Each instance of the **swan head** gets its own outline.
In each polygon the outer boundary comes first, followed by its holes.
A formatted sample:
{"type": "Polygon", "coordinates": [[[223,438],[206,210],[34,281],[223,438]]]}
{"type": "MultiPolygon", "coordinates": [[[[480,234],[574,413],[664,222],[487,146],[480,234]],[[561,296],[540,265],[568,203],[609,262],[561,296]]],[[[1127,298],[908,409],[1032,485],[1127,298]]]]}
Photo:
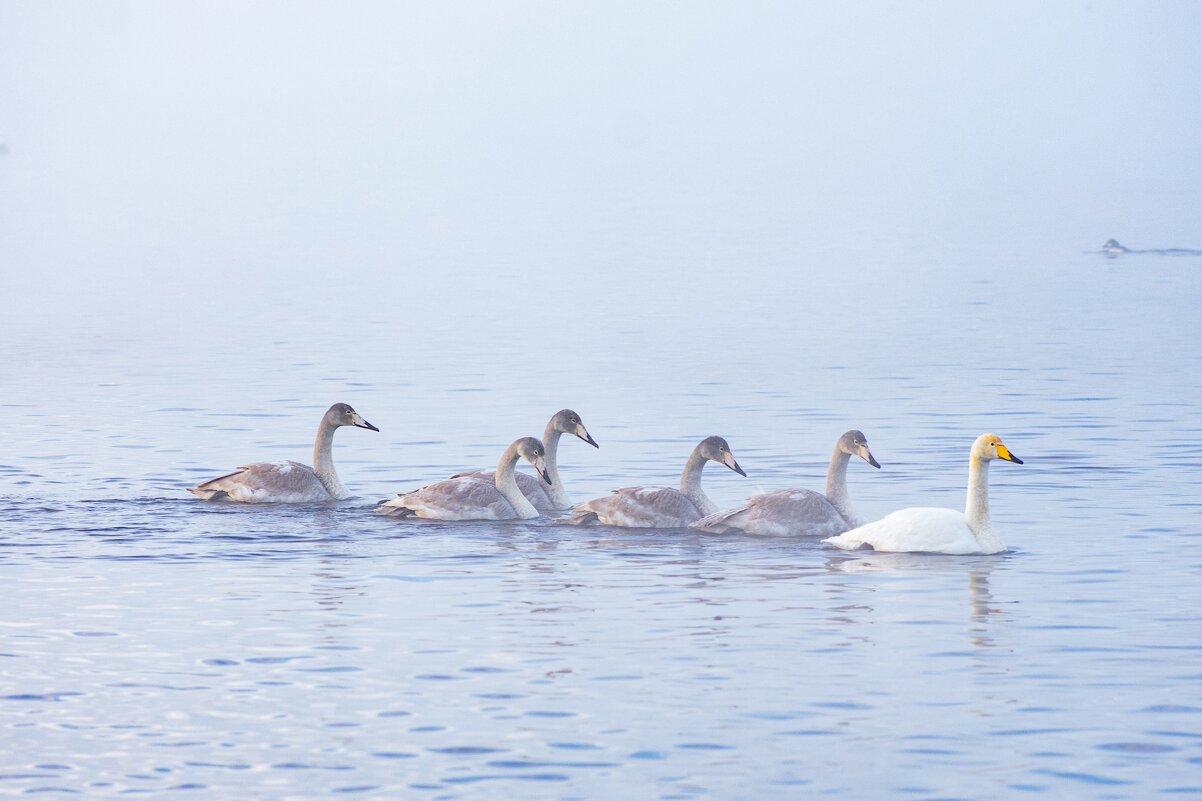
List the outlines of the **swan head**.
{"type": "Polygon", "coordinates": [[[599,446],[586,429],[579,414],[569,409],[563,409],[555,414],[552,419],[553,430],[576,436],[594,447],[599,449],[599,446]]]}
{"type": "Polygon", "coordinates": [[[378,428],[365,420],[349,405],[344,403],[336,403],[326,412],[325,420],[335,427],[344,426],[353,426],[379,432],[378,428]]]}
{"type": "Polygon", "coordinates": [[[972,450],[972,456],[985,461],[1001,459],[1018,464],[1023,464],[1022,460],[1012,454],[996,434],[982,434],[974,443],[972,450]]]}
{"type": "Polygon", "coordinates": [[[545,450],[540,440],[533,437],[525,437],[516,441],[513,446],[519,455],[532,464],[540,476],[548,485],[552,484],[552,480],[549,475],[545,463],[545,450]]]}
{"type": "Polygon", "coordinates": [[[711,436],[700,442],[697,448],[701,455],[707,459],[722,464],[745,478],[747,475],[737,462],[726,440],[719,436],[711,436]]]}
{"type": "Polygon", "coordinates": [[[882,467],[873,456],[869,448],[865,435],[860,430],[850,430],[843,434],[838,443],[839,450],[847,454],[859,457],[875,468],[882,467]]]}

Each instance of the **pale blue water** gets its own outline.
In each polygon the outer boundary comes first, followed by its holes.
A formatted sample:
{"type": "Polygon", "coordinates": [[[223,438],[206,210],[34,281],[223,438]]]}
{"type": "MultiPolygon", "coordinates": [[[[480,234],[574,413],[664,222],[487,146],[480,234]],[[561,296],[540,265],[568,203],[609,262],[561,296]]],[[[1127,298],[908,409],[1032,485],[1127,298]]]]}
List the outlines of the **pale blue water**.
{"type": "Polygon", "coordinates": [[[303,327],[312,306],[277,304],[222,331],[204,349],[161,332],[142,341],[102,331],[53,343],[17,337],[23,367],[9,376],[3,419],[3,611],[0,617],[1,794],[277,799],[333,796],[461,798],[968,798],[1023,797],[1132,799],[1202,795],[1202,661],[1199,367],[1196,263],[1182,259],[1126,264],[1074,254],[893,259],[908,281],[860,285],[854,257],[809,256],[839,267],[807,295],[800,275],[770,257],[731,275],[703,272],[682,298],[666,293],[671,276],[643,276],[659,297],[656,315],[623,307],[619,283],[594,282],[583,304],[560,292],[547,325],[518,321],[516,335],[490,343],[447,329],[408,344],[413,317],[375,308],[375,298],[338,299],[323,326],[303,327]],[[871,518],[910,503],[962,506],[968,444],[985,429],[997,432],[1026,463],[992,470],[993,515],[1010,553],[993,557],[845,554],[802,539],[762,540],[671,532],[581,530],[544,523],[430,525],[373,517],[370,504],[398,489],[491,461],[510,439],[538,430],[564,404],[579,410],[602,449],[564,439],[559,456],[570,493],[581,501],[624,483],[673,482],[696,438],[725,434],[751,478],[711,467],[704,482],[716,501],[729,504],[760,487],[820,486],[829,450],[844,428],[862,427],[884,469],[851,464],[849,482],[857,506],[871,518]],[[330,507],[250,507],[194,501],[182,487],[249,459],[307,458],[317,418],[333,400],[349,401],[382,431],[341,430],[334,450],[344,481],[362,497],[330,507]],[[713,326],[693,321],[696,298],[723,287],[713,326]]]}
{"type": "Polygon", "coordinates": [[[232,799],[754,799],[1152,799],[1202,795],[1202,258],[1091,255],[1111,236],[1138,249],[1202,247],[1200,8],[1194,3],[922,4],[314,4],[0,4],[0,796],[232,799]],[[994,431],[1026,462],[991,469],[992,519],[1009,552],[993,557],[845,554],[811,541],[560,527],[549,522],[443,525],[376,518],[371,505],[396,491],[494,462],[504,447],[566,405],[581,413],[601,450],[564,439],[560,467],[574,500],[635,483],[675,484],[685,456],[703,435],[725,435],[749,478],[710,466],[704,485],[721,506],[763,489],[822,486],[829,452],[843,430],[862,428],[884,469],[850,465],[850,494],[866,518],[912,504],[963,507],[969,443],[994,431]],[[347,401],[382,431],[340,430],[334,456],[355,500],[330,506],[275,508],[200,503],[183,488],[251,460],[308,459],[320,414],[347,401]]]}

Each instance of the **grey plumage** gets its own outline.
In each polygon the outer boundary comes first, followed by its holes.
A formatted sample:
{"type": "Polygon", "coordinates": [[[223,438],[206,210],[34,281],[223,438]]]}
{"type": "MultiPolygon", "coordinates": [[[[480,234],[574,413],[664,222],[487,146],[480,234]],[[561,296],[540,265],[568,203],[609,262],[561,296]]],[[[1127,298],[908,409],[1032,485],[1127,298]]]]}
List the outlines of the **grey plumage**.
{"type": "Polygon", "coordinates": [[[725,534],[750,533],[764,535],[784,536],[803,533],[807,535],[830,536],[844,532],[851,527],[824,495],[810,490],[783,489],[751,497],[743,506],[709,515],[696,521],[691,527],[714,533],[725,534]]]}
{"type": "MultiPolygon", "coordinates": [[[[540,479],[515,470],[514,477],[519,489],[535,508],[541,511],[555,510],[545,489],[546,483],[540,479]]],[[[491,484],[495,481],[495,470],[470,471],[454,474],[450,479],[471,478],[477,478],[491,484]]]]}
{"type": "Polygon", "coordinates": [[[708,515],[690,525],[695,528],[718,534],[744,533],[771,536],[800,535],[830,537],[854,528],[863,522],[852,509],[846,488],[846,468],[851,455],[857,456],[875,467],[879,467],[869,448],[864,434],[857,430],[849,430],[840,437],[833,452],[828,470],[825,495],[806,489],[785,489],[750,497],[744,504],[738,507],[708,515]]]}
{"type": "Polygon", "coordinates": [[[421,517],[443,520],[477,520],[481,519],[502,520],[514,519],[519,516],[513,506],[497,488],[494,483],[476,476],[463,476],[433,483],[410,492],[398,494],[395,502],[384,502],[379,511],[399,517],[421,517]]]}
{"type": "MultiPolygon", "coordinates": [[[[545,461],[548,474],[551,479],[550,485],[527,474],[515,471],[515,478],[520,490],[536,509],[543,512],[570,509],[571,505],[557,468],[557,451],[561,434],[571,434],[594,446],[599,447],[585,427],[579,414],[570,409],[563,409],[552,416],[545,427],[542,441],[545,449],[545,461]]],[[[492,481],[496,472],[492,470],[476,470],[456,474],[451,477],[476,476],[492,481]]]]}
{"type": "Polygon", "coordinates": [[[205,500],[227,500],[251,503],[302,503],[344,499],[351,496],[338,477],[332,458],[332,444],[334,432],[340,427],[353,426],[376,431],[380,430],[366,421],[348,404],[336,403],[325,412],[320,423],[314,445],[314,463],[312,467],[293,461],[263,462],[244,465],[231,472],[187,489],[190,493],[205,500]]]}
{"type": "Polygon", "coordinates": [[[680,489],[656,487],[631,487],[614,490],[610,495],[588,501],[574,507],[573,512],[564,522],[576,525],[602,524],[626,527],[653,528],[668,528],[685,527],[705,515],[718,510],[701,489],[701,475],[706,461],[713,461],[723,464],[741,475],[745,475],[723,437],[712,436],[703,440],[694,448],[681,475],[680,489]]]}
{"type": "Polygon", "coordinates": [[[538,511],[521,492],[516,482],[514,468],[519,458],[526,458],[547,481],[543,444],[538,439],[525,436],[511,444],[503,454],[491,482],[476,474],[458,476],[433,483],[383,502],[376,507],[377,512],[399,517],[416,517],[444,520],[492,520],[531,519],[539,516],[538,511]]]}
{"type": "Polygon", "coordinates": [[[283,461],[270,463],[257,463],[241,466],[231,473],[202,483],[192,488],[188,488],[189,492],[205,500],[219,500],[227,498],[244,502],[302,502],[330,500],[332,496],[309,466],[293,461],[283,461]]]}

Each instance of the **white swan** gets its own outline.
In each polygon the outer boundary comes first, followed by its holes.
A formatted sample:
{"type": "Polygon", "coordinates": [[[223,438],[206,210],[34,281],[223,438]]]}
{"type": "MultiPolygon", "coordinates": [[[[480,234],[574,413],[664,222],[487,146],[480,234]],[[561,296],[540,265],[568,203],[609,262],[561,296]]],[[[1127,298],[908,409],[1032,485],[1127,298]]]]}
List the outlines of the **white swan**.
{"type": "Polygon", "coordinates": [[[944,508],[907,508],[889,514],[885,518],[822,541],[846,550],[852,550],[868,545],[878,551],[901,552],[922,552],[948,554],[992,554],[1006,550],[1002,542],[995,536],[990,527],[987,491],[989,462],[998,458],[1019,464],[1024,463],[1011,453],[995,434],[983,434],[974,441],[970,454],[970,466],[966,508],[964,513],[944,508]]]}
{"type": "MultiPolygon", "coordinates": [[[[591,436],[577,413],[569,409],[563,409],[555,414],[546,425],[542,440],[545,450],[546,471],[550,478],[551,484],[524,473],[515,472],[515,479],[521,491],[537,510],[544,511],[566,510],[572,507],[557,469],[557,450],[561,434],[567,433],[576,436],[596,448],[600,447],[591,436]]],[[[493,482],[495,470],[458,473],[451,478],[474,476],[493,482]]]]}
{"type": "Polygon", "coordinates": [[[679,491],[671,488],[633,487],[614,490],[612,494],[577,505],[565,522],[576,525],[602,524],[614,526],[668,528],[685,527],[705,515],[716,512],[717,508],[701,489],[701,475],[706,461],[719,462],[743,476],[747,475],[738,464],[726,441],[719,436],[711,436],[701,441],[694,449],[687,462],[681,477],[679,491]]]}
{"type": "Polygon", "coordinates": [[[433,483],[383,502],[376,507],[376,512],[398,516],[457,521],[468,520],[504,520],[537,518],[540,514],[521,491],[514,478],[516,461],[520,458],[526,458],[549,485],[550,479],[545,468],[545,451],[540,441],[532,437],[526,437],[513,442],[501,457],[493,482],[474,475],[462,476],[433,483]]]}
{"type": "Polygon", "coordinates": [[[313,467],[292,461],[254,463],[238,467],[234,472],[199,484],[187,491],[205,500],[227,499],[234,501],[252,503],[299,503],[346,499],[352,497],[339,480],[332,458],[332,443],[335,430],[343,426],[352,426],[379,431],[375,426],[367,422],[350,406],[344,403],[336,403],[326,411],[319,426],[314,447],[313,467]]]}
{"type": "Polygon", "coordinates": [[[804,535],[828,537],[862,525],[866,522],[852,510],[846,487],[847,466],[851,455],[859,456],[875,468],[881,467],[870,451],[864,434],[857,430],[849,430],[839,438],[830,461],[824,495],[810,490],[785,489],[749,497],[743,506],[706,516],[690,526],[713,533],[745,533],[759,535],[804,535]]]}

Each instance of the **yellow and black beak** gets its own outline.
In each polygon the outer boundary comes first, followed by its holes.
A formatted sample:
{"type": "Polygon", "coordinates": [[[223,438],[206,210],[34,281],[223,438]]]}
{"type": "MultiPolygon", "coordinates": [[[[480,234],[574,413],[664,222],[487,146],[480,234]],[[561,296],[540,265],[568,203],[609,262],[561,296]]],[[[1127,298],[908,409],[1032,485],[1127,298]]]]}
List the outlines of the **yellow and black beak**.
{"type": "Polygon", "coordinates": [[[740,467],[732,453],[728,451],[723,458],[723,464],[730,469],[744,477],[747,477],[746,472],[740,467]]]}
{"type": "Polygon", "coordinates": [[[873,467],[879,469],[882,467],[877,460],[876,460],[867,446],[861,446],[859,455],[868,463],[873,467]]]}
{"type": "Polygon", "coordinates": [[[1023,461],[1011,453],[1005,445],[998,443],[996,446],[996,451],[999,458],[1018,464],[1023,464],[1023,461]]]}

